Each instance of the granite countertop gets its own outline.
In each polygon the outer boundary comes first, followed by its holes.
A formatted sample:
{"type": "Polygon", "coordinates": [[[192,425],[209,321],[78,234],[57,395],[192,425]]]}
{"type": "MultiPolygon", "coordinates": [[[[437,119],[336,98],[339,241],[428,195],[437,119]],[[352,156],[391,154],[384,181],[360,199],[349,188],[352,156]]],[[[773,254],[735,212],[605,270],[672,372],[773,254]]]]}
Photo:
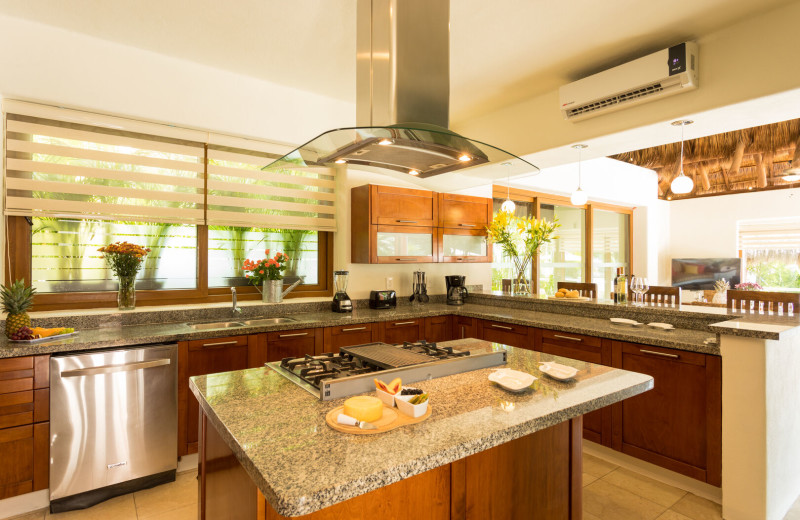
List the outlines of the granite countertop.
{"type": "Polygon", "coordinates": [[[321,402],[268,367],[193,377],[190,386],[205,413],[272,507],[281,515],[292,516],[307,514],[562,422],[646,391],[654,386],[650,376],[472,339],[445,342],[452,347],[474,351],[508,349],[508,367],[528,372],[538,377],[533,390],[517,394],[506,392],[486,379],[493,369],[483,369],[413,384],[430,394],[431,417],[423,422],[376,435],[349,435],[332,430],[325,422],[325,413],[342,404],[344,400],[321,402]],[[579,368],[579,375],[572,382],[558,382],[538,372],[539,362],[552,360],[579,368]]]}
{"type": "Polygon", "coordinates": [[[105,348],[212,338],[266,332],[418,318],[451,314],[556,330],[564,332],[578,333],[625,341],[719,355],[719,347],[715,344],[707,345],[703,343],[713,333],[679,328],[668,332],[642,327],[635,328],[613,324],[607,319],[552,313],[530,310],[491,306],[482,304],[466,304],[460,307],[442,304],[406,305],[387,310],[357,309],[351,313],[341,314],[328,311],[320,311],[292,314],[293,322],[277,324],[196,331],[184,323],[164,323],[81,330],[77,336],[30,345],[12,343],[4,338],[0,339],[0,358],[63,352],[72,352],[105,348]]]}

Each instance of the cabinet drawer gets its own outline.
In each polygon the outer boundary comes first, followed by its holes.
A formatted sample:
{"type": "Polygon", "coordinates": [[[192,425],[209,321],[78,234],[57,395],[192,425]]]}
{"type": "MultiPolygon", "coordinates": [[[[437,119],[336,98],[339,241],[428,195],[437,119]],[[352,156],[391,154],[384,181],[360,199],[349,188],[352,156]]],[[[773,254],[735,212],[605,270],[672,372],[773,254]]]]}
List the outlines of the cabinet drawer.
{"type": "Polygon", "coordinates": [[[437,226],[437,202],[433,192],[421,190],[370,185],[371,193],[372,223],[396,226],[437,226]]]}
{"type": "Polygon", "coordinates": [[[703,366],[706,364],[706,355],[699,353],[680,350],[643,345],[620,342],[622,346],[622,352],[623,356],[630,355],[635,355],[668,361],[670,360],[687,364],[703,366]]]}
{"type": "Polygon", "coordinates": [[[324,342],[324,352],[338,352],[343,347],[369,343],[373,341],[373,332],[377,330],[378,324],[368,323],[362,324],[353,324],[334,327],[330,327],[326,330],[324,342]]]}
{"type": "Polygon", "coordinates": [[[371,332],[373,328],[373,323],[364,323],[362,324],[353,324],[336,327],[332,327],[330,328],[332,336],[347,335],[358,335],[362,334],[366,332],[371,332]]]}
{"type": "Polygon", "coordinates": [[[578,334],[542,329],[542,342],[552,343],[562,345],[579,345],[589,347],[600,347],[601,343],[601,338],[578,334]]]}
{"type": "Polygon", "coordinates": [[[35,373],[33,356],[5,359],[0,360],[0,394],[12,393],[33,390],[35,373]]]}
{"type": "Polygon", "coordinates": [[[604,352],[602,345],[602,339],[584,335],[547,330],[541,330],[541,343],[538,349],[545,353],[598,364],[611,365],[610,352],[604,352]]]}
{"type": "Polygon", "coordinates": [[[481,330],[480,335],[483,340],[506,344],[514,347],[532,349],[533,345],[532,339],[529,335],[529,327],[525,326],[488,321],[481,322],[481,330]]]}
{"type": "Polygon", "coordinates": [[[418,327],[422,324],[422,319],[409,319],[407,320],[400,320],[385,322],[384,326],[386,330],[414,327],[418,327]]]}
{"type": "Polygon", "coordinates": [[[31,389],[30,391],[17,392],[0,395],[0,429],[24,425],[28,425],[34,423],[34,393],[31,389]]]}
{"type": "Polygon", "coordinates": [[[521,325],[512,324],[495,322],[489,321],[484,321],[483,325],[484,329],[497,330],[512,334],[515,334],[527,336],[529,328],[527,326],[521,325]]]}
{"type": "Polygon", "coordinates": [[[268,333],[267,338],[267,345],[268,361],[279,361],[284,358],[289,357],[297,358],[309,354],[313,355],[322,352],[322,329],[299,329],[280,331],[268,333]]]}
{"type": "Polygon", "coordinates": [[[194,350],[212,348],[220,348],[242,346],[247,346],[248,342],[248,336],[244,335],[245,336],[236,336],[216,338],[212,338],[200,340],[193,340],[189,341],[189,350],[194,350]]]}

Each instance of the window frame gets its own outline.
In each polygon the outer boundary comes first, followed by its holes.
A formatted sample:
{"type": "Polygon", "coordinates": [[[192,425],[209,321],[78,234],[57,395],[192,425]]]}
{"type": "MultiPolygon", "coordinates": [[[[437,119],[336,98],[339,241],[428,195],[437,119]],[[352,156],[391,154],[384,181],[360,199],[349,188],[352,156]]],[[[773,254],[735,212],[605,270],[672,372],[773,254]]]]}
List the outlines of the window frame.
{"type": "MultiPolygon", "coordinates": [[[[634,238],[633,227],[634,223],[633,212],[635,208],[605,203],[589,201],[584,205],[578,206],[572,204],[569,197],[555,195],[497,185],[493,185],[492,198],[505,200],[508,196],[513,201],[532,203],[534,211],[534,218],[541,219],[541,204],[550,204],[585,209],[584,234],[585,243],[584,248],[585,254],[583,272],[583,282],[591,282],[593,262],[593,226],[594,210],[604,210],[628,215],[628,226],[630,238],[628,246],[628,253],[630,269],[628,274],[634,272],[633,250],[634,238]]],[[[537,295],[539,291],[539,276],[538,257],[531,267],[532,294],[537,295]]]]}
{"type": "MultiPolygon", "coordinates": [[[[197,225],[197,288],[191,289],[137,290],[137,306],[143,306],[215,303],[231,301],[230,287],[208,288],[208,225],[197,225]]],[[[15,216],[6,216],[6,280],[24,279],[31,282],[32,250],[32,227],[27,217],[15,216]]],[[[35,308],[42,311],[89,308],[111,308],[117,305],[117,291],[42,293],[34,297],[35,308]]],[[[318,236],[319,241],[318,260],[318,283],[309,285],[302,284],[296,287],[286,298],[333,296],[333,233],[328,231],[319,231],[318,236]]],[[[262,297],[253,285],[238,285],[237,294],[241,300],[258,300],[262,297]]]]}

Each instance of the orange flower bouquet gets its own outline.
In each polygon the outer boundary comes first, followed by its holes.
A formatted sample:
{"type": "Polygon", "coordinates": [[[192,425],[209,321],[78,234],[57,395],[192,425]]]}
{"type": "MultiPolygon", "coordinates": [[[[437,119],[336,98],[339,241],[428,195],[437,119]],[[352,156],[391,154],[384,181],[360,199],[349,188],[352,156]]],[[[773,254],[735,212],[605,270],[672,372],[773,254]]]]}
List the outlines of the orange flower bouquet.
{"type": "Polygon", "coordinates": [[[287,269],[288,256],[282,252],[278,252],[271,258],[269,258],[270,250],[266,248],[265,253],[268,257],[257,261],[245,260],[243,266],[243,270],[247,273],[245,276],[251,283],[257,287],[261,286],[265,280],[282,280],[283,277],[281,273],[287,269]]]}
{"type": "Polygon", "coordinates": [[[120,310],[130,310],[135,308],[135,279],[146,256],[151,250],[138,245],[126,242],[116,242],[100,248],[97,250],[103,253],[108,266],[118,278],[119,283],[118,296],[118,306],[120,310]]]}

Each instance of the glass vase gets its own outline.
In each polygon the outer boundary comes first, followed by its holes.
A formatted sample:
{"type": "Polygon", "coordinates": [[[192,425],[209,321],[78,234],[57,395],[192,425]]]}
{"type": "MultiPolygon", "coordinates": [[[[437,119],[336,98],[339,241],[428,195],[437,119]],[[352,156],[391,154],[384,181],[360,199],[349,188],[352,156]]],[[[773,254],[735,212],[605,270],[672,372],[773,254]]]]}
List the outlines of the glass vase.
{"type": "Polygon", "coordinates": [[[531,295],[531,284],[530,280],[523,275],[520,275],[512,281],[512,295],[531,295]]]}
{"type": "Polygon", "coordinates": [[[119,287],[118,290],[118,310],[131,310],[135,309],[135,302],[136,298],[135,287],[135,275],[131,276],[120,276],[118,282],[119,287]]]}

